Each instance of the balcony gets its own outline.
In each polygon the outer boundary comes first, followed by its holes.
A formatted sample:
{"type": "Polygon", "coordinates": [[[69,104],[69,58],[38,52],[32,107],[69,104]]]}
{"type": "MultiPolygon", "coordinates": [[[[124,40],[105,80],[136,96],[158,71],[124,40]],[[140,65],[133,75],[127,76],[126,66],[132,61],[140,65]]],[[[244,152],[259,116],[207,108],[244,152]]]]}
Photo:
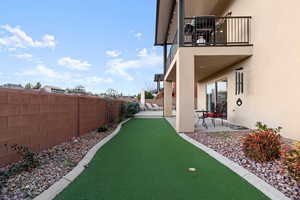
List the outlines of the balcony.
{"type": "Polygon", "coordinates": [[[197,17],[185,17],[184,20],[182,34],[183,35],[181,44],[178,43],[178,30],[176,33],[174,39],[170,48],[166,66],[166,73],[171,64],[179,46],[182,47],[220,47],[247,46],[251,46],[251,17],[249,16],[242,17],[240,16],[221,17],[213,16],[201,16],[197,17]]]}

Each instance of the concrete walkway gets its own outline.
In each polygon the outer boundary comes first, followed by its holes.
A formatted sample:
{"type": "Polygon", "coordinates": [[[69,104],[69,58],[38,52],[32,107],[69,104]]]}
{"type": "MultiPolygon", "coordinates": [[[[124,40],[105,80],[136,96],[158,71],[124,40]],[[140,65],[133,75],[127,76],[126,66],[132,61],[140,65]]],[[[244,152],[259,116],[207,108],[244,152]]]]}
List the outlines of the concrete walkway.
{"type": "MultiPolygon", "coordinates": [[[[135,114],[135,116],[133,117],[138,118],[162,118],[163,116],[163,111],[140,111],[139,113],[135,114]]],[[[173,112],[174,118],[176,114],[176,112],[174,109],[173,112]]]]}

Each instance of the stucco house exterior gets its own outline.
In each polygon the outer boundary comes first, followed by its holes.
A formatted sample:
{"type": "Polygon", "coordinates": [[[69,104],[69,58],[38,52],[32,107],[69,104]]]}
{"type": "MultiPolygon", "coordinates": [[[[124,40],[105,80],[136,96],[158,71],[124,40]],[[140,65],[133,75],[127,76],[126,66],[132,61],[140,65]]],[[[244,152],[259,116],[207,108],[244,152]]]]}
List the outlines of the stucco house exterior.
{"type": "Polygon", "coordinates": [[[256,122],[261,121],[272,127],[283,126],[282,136],[300,140],[300,88],[299,84],[300,64],[300,22],[299,1],[295,0],[285,1],[257,0],[157,0],[155,45],[164,47],[164,116],[172,116],[172,83],[176,82],[176,128],[178,132],[194,132],[194,109],[214,111],[221,109],[225,112],[227,120],[232,123],[254,128],[256,122]],[[193,98],[195,94],[196,89],[197,98],[193,98]]]}

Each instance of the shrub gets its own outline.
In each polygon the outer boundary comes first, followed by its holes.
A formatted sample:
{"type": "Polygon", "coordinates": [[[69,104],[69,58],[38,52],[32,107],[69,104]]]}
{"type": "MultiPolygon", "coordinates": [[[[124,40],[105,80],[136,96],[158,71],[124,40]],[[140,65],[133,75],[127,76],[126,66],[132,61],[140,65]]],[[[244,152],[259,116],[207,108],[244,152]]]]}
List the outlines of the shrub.
{"type": "Polygon", "coordinates": [[[140,110],[139,104],[135,102],[124,102],[122,105],[122,116],[125,118],[133,117],[134,115],[135,114],[139,112],[140,110]]]}
{"type": "Polygon", "coordinates": [[[104,126],[99,127],[97,131],[98,132],[104,132],[108,131],[108,127],[106,125],[102,125],[104,126]]]}
{"type": "Polygon", "coordinates": [[[39,162],[37,158],[35,153],[31,152],[28,147],[23,146],[15,144],[13,145],[11,145],[10,148],[23,158],[22,159],[20,162],[11,165],[7,171],[1,170],[0,168],[0,195],[2,190],[2,189],[5,185],[9,177],[14,175],[23,171],[27,171],[34,168],[38,167],[40,163],[39,162]]]}
{"type": "Polygon", "coordinates": [[[287,147],[283,148],[282,152],[281,152],[283,164],[284,169],[300,184],[300,142],[297,143],[293,146],[295,147],[290,148],[286,146],[287,147]]]}
{"type": "Polygon", "coordinates": [[[14,144],[15,145],[11,145],[10,148],[23,158],[22,159],[21,162],[16,163],[12,165],[8,171],[9,176],[10,175],[13,175],[23,171],[27,171],[32,169],[38,167],[40,163],[36,156],[36,154],[30,151],[28,147],[20,145],[14,144]]]}
{"type": "Polygon", "coordinates": [[[8,177],[9,177],[7,172],[3,170],[0,169],[0,193],[1,195],[2,187],[3,189],[6,184],[8,177]]]}
{"type": "Polygon", "coordinates": [[[253,160],[260,162],[266,162],[274,160],[279,158],[280,156],[281,144],[280,139],[281,137],[279,133],[281,129],[281,127],[275,128],[276,129],[270,128],[268,128],[267,125],[260,123],[262,122],[257,122],[256,126],[257,130],[252,133],[249,134],[244,138],[243,143],[243,151],[247,157],[253,160]]]}
{"type": "MultiPolygon", "coordinates": [[[[148,91],[145,91],[145,99],[154,99],[154,97],[152,93],[148,91]]],[[[141,94],[137,94],[139,95],[137,97],[139,101],[141,98],[141,94]]]]}

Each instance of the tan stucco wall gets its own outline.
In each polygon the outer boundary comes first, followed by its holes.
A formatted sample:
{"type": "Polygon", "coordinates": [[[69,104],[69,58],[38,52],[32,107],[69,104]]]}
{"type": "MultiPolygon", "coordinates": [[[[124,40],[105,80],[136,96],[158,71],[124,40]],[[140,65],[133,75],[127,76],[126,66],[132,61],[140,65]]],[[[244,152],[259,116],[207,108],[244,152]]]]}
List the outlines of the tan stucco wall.
{"type": "MultiPolygon", "coordinates": [[[[235,95],[235,71],[231,69],[215,75],[200,84],[199,87],[205,91],[205,84],[223,77],[227,77],[228,81],[228,116],[230,121],[253,128],[257,121],[261,121],[271,126],[283,126],[282,136],[300,140],[300,41],[299,37],[300,33],[300,14],[299,10],[300,6],[300,1],[296,0],[283,1],[265,0],[235,0],[227,11],[231,11],[233,16],[252,16],[252,30],[253,56],[237,66],[244,68],[245,84],[245,92],[241,97],[243,101],[242,107],[237,107],[235,103],[238,96],[235,95]]],[[[198,100],[198,106],[205,108],[205,92],[200,92],[200,96],[204,101],[198,100]]]]}

